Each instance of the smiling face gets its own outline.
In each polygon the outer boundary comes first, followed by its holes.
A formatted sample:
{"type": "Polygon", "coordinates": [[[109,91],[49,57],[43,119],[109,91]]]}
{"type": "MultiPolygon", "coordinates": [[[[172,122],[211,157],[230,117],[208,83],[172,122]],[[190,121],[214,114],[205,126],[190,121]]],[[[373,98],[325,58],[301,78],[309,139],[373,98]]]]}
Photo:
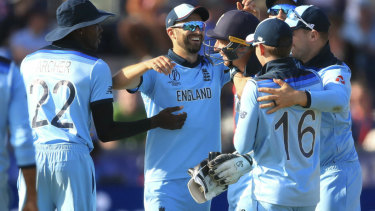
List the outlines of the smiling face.
{"type": "MultiPolygon", "coordinates": [[[[175,43],[180,47],[184,49],[188,52],[192,54],[194,54],[198,53],[201,47],[203,41],[204,31],[200,30],[201,29],[197,27],[194,32],[187,30],[182,29],[184,28],[173,28],[174,32],[175,30],[176,38],[175,43]]],[[[197,14],[193,13],[191,16],[186,19],[177,23],[183,23],[193,21],[202,21],[201,17],[197,14]]]]}

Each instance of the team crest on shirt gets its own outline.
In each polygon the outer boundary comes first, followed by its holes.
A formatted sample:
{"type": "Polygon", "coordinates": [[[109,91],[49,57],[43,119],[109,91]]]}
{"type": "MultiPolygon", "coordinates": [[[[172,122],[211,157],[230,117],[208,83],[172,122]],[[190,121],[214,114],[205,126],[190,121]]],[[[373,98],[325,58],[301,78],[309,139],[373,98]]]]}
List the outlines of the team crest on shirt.
{"type": "Polygon", "coordinates": [[[167,83],[169,83],[173,86],[178,86],[182,84],[179,81],[181,77],[179,73],[176,69],[173,69],[171,73],[169,74],[169,78],[172,80],[167,83]]]}
{"type": "Polygon", "coordinates": [[[247,113],[246,111],[240,111],[239,115],[240,117],[240,118],[244,119],[246,117],[247,113]]]}
{"type": "Polygon", "coordinates": [[[207,69],[203,68],[202,70],[203,76],[203,80],[206,81],[211,81],[211,78],[209,72],[208,73],[207,69]]]}
{"type": "Polygon", "coordinates": [[[112,94],[112,86],[108,86],[108,88],[106,92],[106,94],[112,94]]]}
{"type": "Polygon", "coordinates": [[[341,83],[344,84],[345,84],[345,80],[344,80],[343,76],[339,75],[338,77],[337,75],[336,81],[341,83]]]}

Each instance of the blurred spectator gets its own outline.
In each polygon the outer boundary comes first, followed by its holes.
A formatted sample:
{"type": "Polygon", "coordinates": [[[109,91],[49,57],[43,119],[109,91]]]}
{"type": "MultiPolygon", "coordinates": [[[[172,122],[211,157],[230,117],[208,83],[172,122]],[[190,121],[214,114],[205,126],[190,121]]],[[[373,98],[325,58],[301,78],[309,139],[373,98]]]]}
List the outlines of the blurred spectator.
{"type": "Polygon", "coordinates": [[[166,1],[162,0],[127,0],[125,6],[125,11],[127,15],[118,24],[118,35],[121,42],[130,52],[133,55],[138,59],[143,60],[149,59],[155,55],[159,55],[163,52],[165,52],[172,46],[165,31],[165,24],[164,22],[165,18],[160,14],[166,1]]]}
{"type": "MultiPolygon", "coordinates": [[[[375,77],[375,72],[372,70],[375,64],[375,60],[373,59],[375,55],[375,16],[374,3],[369,0],[350,0],[346,9],[347,11],[345,14],[344,21],[345,21],[341,31],[343,39],[347,42],[345,60],[349,66],[353,66],[353,79],[359,75],[364,74],[367,78],[371,78],[375,77]]],[[[375,84],[373,83],[369,85],[371,85],[371,89],[375,89],[375,84]]]]}
{"type": "Polygon", "coordinates": [[[375,128],[375,122],[372,113],[372,91],[367,87],[365,82],[361,81],[353,81],[352,84],[351,96],[350,100],[352,119],[352,125],[353,137],[357,145],[361,146],[365,138],[371,129],[375,128]]]}
{"type": "Polygon", "coordinates": [[[10,41],[10,47],[14,61],[19,65],[23,59],[26,55],[31,53],[49,44],[44,38],[47,32],[48,28],[48,18],[46,11],[42,10],[37,7],[30,12],[28,20],[27,26],[19,30],[14,32],[11,36],[10,41]]]}

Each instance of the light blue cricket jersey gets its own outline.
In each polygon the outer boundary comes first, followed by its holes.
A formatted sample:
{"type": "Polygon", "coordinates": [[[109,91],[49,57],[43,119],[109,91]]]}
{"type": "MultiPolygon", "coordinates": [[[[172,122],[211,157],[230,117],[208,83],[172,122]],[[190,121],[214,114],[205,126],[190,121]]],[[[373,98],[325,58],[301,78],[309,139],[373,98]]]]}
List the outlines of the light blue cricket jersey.
{"type": "Polygon", "coordinates": [[[297,106],[281,109],[272,114],[266,114],[267,109],[260,109],[257,98],[269,94],[257,92],[257,88],[262,87],[276,88],[280,87],[271,80],[275,78],[283,79],[295,89],[300,90],[322,90],[322,82],[318,75],[310,71],[301,70],[296,68],[294,61],[290,57],[269,62],[263,67],[259,76],[254,80],[249,80],[246,85],[242,94],[240,111],[238,123],[234,139],[234,144],[237,151],[242,154],[247,153],[254,149],[254,159],[257,164],[252,171],[253,180],[252,184],[253,188],[253,199],[265,202],[286,206],[313,206],[317,204],[319,200],[319,187],[320,177],[319,159],[321,112],[313,109],[307,109],[297,106]]]}
{"type": "Polygon", "coordinates": [[[321,139],[321,166],[335,165],[337,163],[354,161],[358,160],[358,156],[356,152],[352,135],[352,123],[350,109],[350,105],[351,85],[350,81],[351,75],[351,70],[347,65],[334,57],[335,56],[331,53],[328,42],[326,45],[317,56],[303,66],[300,67],[316,71],[321,76],[323,83],[324,91],[310,91],[311,95],[311,104],[310,108],[317,109],[324,112],[322,114],[321,139]]]}
{"type": "Polygon", "coordinates": [[[230,80],[229,73],[223,73],[228,68],[223,65],[213,65],[208,58],[201,56],[195,64],[189,64],[182,58],[175,54],[170,50],[167,55],[177,64],[170,75],[160,74],[153,70],[147,71],[143,76],[143,80],[139,88],[142,93],[142,97],[145,105],[147,116],[151,117],[157,114],[163,109],[174,106],[184,106],[182,112],[187,112],[187,118],[183,127],[179,130],[166,130],[160,128],[149,130],[147,134],[145,158],[145,182],[185,178],[189,177],[187,171],[207,157],[210,151],[221,151],[221,117],[220,102],[221,90],[224,84],[230,80]]]}
{"type": "Polygon", "coordinates": [[[5,175],[7,175],[7,170],[9,166],[9,159],[7,151],[8,131],[10,132],[10,142],[14,150],[16,159],[17,165],[21,167],[35,164],[35,154],[31,132],[28,120],[27,103],[25,88],[23,81],[18,68],[10,61],[0,56],[0,178],[4,178],[0,181],[0,185],[7,182],[5,175]]]}
{"type": "Polygon", "coordinates": [[[112,85],[110,69],[106,63],[102,60],[93,56],[77,51],[59,48],[52,46],[46,48],[29,55],[24,59],[21,65],[21,71],[24,78],[27,91],[28,101],[28,107],[30,115],[30,123],[33,129],[35,144],[63,144],[76,143],[88,146],[91,151],[94,147],[90,136],[91,114],[90,103],[106,99],[112,99],[112,85]]]}

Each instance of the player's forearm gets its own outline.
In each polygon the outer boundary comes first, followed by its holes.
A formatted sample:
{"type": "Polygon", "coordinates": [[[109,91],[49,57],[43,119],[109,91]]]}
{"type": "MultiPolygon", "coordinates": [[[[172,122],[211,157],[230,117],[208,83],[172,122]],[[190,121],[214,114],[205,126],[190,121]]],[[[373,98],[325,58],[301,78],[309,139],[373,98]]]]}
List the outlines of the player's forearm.
{"type": "Polygon", "coordinates": [[[29,167],[21,168],[25,181],[27,189],[27,200],[30,201],[30,200],[32,201],[37,200],[36,183],[36,170],[35,166],[33,167],[29,167]]]}
{"type": "Polygon", "coordinates": [[[112,77],[113,88],[116,89],[131,89],[135,88],[139,85],[141,76],[147,71],[151,69],[145,62],[141,62],[136,64],[125,67],[122,69],[112,77]]]}
{"type": "Polygon", "coordinates": [[[135,135],[146,131],[150,129],[154,126],[150,118],[136,121],[128,122],[115,122],[113,119],[113,106],[111,101],[105,101],[107,102],[94,103],[91,105],[92,113],[93,118],[97,133],[98,136],[101,141],[105,142],[117,140],[135,135]]]}

